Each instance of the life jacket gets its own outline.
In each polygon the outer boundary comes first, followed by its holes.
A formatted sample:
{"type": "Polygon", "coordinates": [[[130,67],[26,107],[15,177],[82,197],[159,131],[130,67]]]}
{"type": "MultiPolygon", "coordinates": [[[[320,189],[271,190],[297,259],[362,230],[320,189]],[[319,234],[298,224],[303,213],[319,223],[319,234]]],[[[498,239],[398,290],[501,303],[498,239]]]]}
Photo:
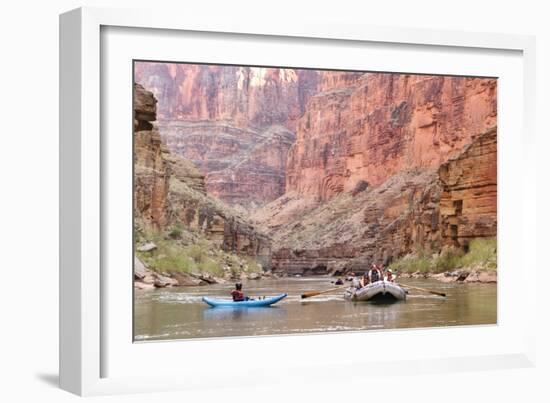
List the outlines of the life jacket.
{"type": "Polygon", "coordinates": [[[244,299],[244,293],[241,291],[236,289],[232,291],[231,294],[233,298],[233,301],[239,302],[237,301],[243,301],[244,299]]]}
{"type": "Polygon", "coordinates": [[[378,270],[376,269],[372,269],[370,273],[371,283],[375,282],[380,280],[380,274],[378,270]]]}

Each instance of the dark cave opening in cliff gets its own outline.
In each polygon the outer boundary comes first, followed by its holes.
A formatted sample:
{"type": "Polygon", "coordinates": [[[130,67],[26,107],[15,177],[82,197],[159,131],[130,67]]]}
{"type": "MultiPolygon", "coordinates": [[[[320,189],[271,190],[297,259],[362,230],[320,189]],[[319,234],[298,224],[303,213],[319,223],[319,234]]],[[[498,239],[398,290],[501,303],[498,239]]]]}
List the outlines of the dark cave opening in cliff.
{"type": "Polygon", "coordinates": [[[453,206],[455,210],[455,215],[458,216],[462,214],[463,206],[463,200],[454,200],[453,202],[453,206]]]}
{"type": "Polygon", "coordinates": [[[450,228],[451,234],[451,238],[453,242],[457,247],[458,245],[458,226],[456,225],[451,225],[450,228]]]}

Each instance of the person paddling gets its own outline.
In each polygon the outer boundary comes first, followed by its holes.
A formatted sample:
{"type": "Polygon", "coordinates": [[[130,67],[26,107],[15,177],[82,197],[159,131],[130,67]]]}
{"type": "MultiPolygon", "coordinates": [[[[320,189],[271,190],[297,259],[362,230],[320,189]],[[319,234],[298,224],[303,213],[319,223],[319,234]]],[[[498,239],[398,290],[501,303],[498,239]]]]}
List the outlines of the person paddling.
{"type": "Polygon", "coordinates": [[[360,289],[366,285],[365,281],[367,281],[365,278],[366,273],[362,275],[364,276],[359,277],[355,277],[355,275],[356,274],[352,273],[354,277],[352,279],[352,286],[350,286],[354,289],[360,289]]]}
{"type": "Polygon", "coordinates": [[[381,272],[377,265],[373,263],[371,269],[369,273],[369,278],[371,283],[377,282],[377,281],[381,280],[381,272]]]}
{"type": "Polygon", "coordinates": [[[245,297],[244,293],[242,291],[242,283],[236,283],[235,285],[235,289],[231,292],[231,296],[232,296],[234,302],[237,302],[244,301],[248,300],[248,297],[245,297]]]}

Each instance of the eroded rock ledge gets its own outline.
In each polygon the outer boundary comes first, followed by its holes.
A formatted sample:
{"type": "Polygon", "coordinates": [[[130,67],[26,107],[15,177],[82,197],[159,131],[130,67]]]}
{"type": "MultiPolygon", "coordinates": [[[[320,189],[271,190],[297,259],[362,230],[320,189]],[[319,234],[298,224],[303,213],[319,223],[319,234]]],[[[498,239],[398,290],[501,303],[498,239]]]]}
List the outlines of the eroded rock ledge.
{"type": "Polygon", "coordinates": [[[158,272],[150,269],[136,256],[134,259],[134,288],[142,290],[149,290],[157,288],[176,287],[185,287],[204,286],[212,284],[224,284],[230,281],[255,280],[262,278],[272,278],[272,272],[264,272],[240,273],[237,277],[228,269],[225,271],[223,276],[216,276],[206,273],[198,273],[193,272],[189,273],[178,271],[174,271],[158,272]]]}
{"type": "Polygon", "coordinates": [[[241,215],[222,202],[208,195],[206,191],[205,177],[191,162],[169,152],[160,136],[157,128],[153,123],[156,118],[156,101],[152,93],[146,90],[140,84],[135,84],[134,90],[134,209],[136,230],[152,229],[163,231],[173,226],[182,225],[187,229],[200,233],[215,245],[226,251],[253,257],[261,263],[264,268],[270,269],[271,246],[269,237],[262,233],[252,225],[241,215]]]}
{"type": "Polygon", "coordinates": [[[289,148],[294,141],[296,122],[303,114],[309,98],[319,90],[319,72],[312,70],[250,67],[137,62],[135,66],[135,80],[152,91],[160,102],[157,112],[162,135],[170,151],[192,161],[205,174],[208,192],[231,205],[253,208],[273,200],[284,193],[286,160],[289,148]]]}
{"type": "Polygon", "coordinates": [[[490,129],[470,144],[457,156],[452,158],[438,169],[417,170],[398,173],[378,187],[368,187],[360,192],[343,192],[324,203],[307,203],[299,196],[282,198],[273,210],[278,213],[263,221],[256,215],[257,220],[262,221],[274,240],[273,271],[297,274],[338,274],[350,271],[359,271],[374,261],[386,264],[402,256],[420,249],[438,252],[447,247],[466,247],[472,238],[496,237],[496,129],[490,129]],[[282,222],[277,220],[282,215],[282,222]]]}

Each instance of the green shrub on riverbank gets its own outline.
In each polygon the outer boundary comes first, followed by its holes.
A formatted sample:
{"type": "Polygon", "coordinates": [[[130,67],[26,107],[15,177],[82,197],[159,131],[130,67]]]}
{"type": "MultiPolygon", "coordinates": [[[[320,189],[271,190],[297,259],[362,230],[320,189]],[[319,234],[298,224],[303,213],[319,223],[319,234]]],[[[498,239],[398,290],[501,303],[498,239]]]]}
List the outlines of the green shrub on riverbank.
{"type": "Polygon", "coordinates": [[[196,266],[192,260],[187,256],[183,254],[173,254],[175,255],[164,256],[157,258],[152,257],[150,258],[142,258],[149,266],[159,271],[178,271],[185,272],[189,273],[195,271],[196,266]]]}
{"type": "Polygon", "coordinates": [[[441,253],[432,255],[428,251],[420,250],[413,254],[407,255],[389,265],[389,269],[410,273],[416,272],[427,273],[437,273],[462,268],[472,268],[491,269],[493,270],[497,268],[497,244],[495,238],[484,239],[479,238],[471,240],[468,246],[468,252],[465,252],[461,249],[444,249],[441,253]]]}
{"type": "Polygon", "coordinates": [[[487,269],[497,269],[497,242],[495,237],[490,239],[475,239],[470,242],[469,246],[469,250],[467,254],[465,254],[461,260],[463,267],[469,267],[481,264],[487,269]]]}
{"type": "Polygon", "coordinates": [[[191,237],[182,227],[174,227],[164,235],[156,231],[137,231],[135,238],[136,246],[150,242],[154,243],[156,248],[147,252],[136,251],[137,256],[151,269],[158,272],[177,272],[209,274],[220,278],[229,273],[232,277],[237,277],[243,272],[260,272],[262,268],[253,258],[246,256],[239,256],[224,251],[218,246],[206,239],[195,235],[191,237]]]}
{"type": "Polygon", "coordinates": [[[246,271],[250,273],[254,272],[259,273],[262,271],[262,266],[256,261],[252,258],[248,256],[241,257],[245,263],[246,271]]]}
{"type": "Polygon", "coordinates": [[[431,258],[427,257],[423,251],[415,254],[407,255],[397,261],[390,264],[389,268],[395,271],[396,270],[406,272],[422,272],[422,273],[431,271],[432,263],[431,258]]]}

